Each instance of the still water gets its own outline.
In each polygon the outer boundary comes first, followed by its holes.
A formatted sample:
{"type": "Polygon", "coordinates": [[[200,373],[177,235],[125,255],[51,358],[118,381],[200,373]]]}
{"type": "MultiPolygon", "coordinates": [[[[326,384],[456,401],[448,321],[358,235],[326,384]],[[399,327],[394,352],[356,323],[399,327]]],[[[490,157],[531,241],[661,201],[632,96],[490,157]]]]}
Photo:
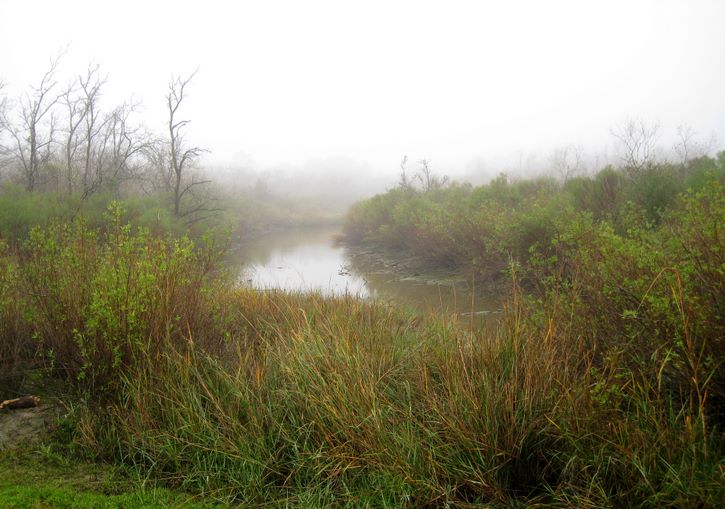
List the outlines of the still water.
{"type": "Polygon", "coordinates": [[[238,269],[240,282],[264,290],[279,289],[293,291],[313,290],[329,295],[351,294],[366,298],[372,298],[414,308],[420,311],[439,311],[479,316],[497,313],[501,309],[500,300],[474,291],[467,281],[439,277],[433,278],[400,274],[369,251],[343,245],[335,240],[341,235],[340,227],[318,227],[276,232],[238,246],[231,252],[229,262],[238,269]]]}

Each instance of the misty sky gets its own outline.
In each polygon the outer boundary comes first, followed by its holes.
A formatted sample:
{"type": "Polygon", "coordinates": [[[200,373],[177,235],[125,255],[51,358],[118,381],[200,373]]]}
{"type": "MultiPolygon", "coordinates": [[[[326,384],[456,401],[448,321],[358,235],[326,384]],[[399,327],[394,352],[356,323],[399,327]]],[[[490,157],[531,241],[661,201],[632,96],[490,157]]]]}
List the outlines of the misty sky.
{"type": "Polygon", "coordinates": [[[401,156],[431,159],[434,167],[448,173],[464,172],[476,161],[493,161],[535,153],[542,159],[557,145],[579,144],[589,151],[603,150],[613,142],[608,129],[630,116],[660,123],[665,146],[678,124],[689,124],[705,138],[715,132],[720,149],[725,145],[725,2],[721,0],[643,1],[515,1],[479,2],[365,1],[235,1],[22,1],[0,0],[0,75],[14,95],[39,79],[53,54],[68,45],[62,64],[63,80],[96,61],[110,78],[104,100],[109,104],[131,96],[143,100],[145,123],[162,133],[165,95],[170,74],[187,74],[199,67],[182,116],[192,119],[188,139],[211,150],[210,163],[252,163],[261,169],[278,165],[303,165],[311,159],[345,155],[378,171],[396,172],[401,156]]]}

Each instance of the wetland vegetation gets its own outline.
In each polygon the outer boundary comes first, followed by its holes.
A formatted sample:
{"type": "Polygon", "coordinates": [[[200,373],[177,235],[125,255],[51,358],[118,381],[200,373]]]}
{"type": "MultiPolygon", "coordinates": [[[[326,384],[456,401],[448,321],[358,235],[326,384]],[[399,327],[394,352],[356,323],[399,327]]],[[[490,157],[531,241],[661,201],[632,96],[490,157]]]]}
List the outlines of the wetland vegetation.
{"type": "Polygon", "coordinates": [[[435,262],[508,281],[509,291],[497,329],[475,328],[458,315],[414,313],[346,294],[254,290],[218,268],[224,252],[211,238],[194,240],[128,223],[128,210],[114,202],[98,226],[79,218],[33,227],[23,241],[3,244],[0,268],[1,386],[19,391],[30,383],[59,391],[70,404],[63,422],[76,455],[122,466],[159,484],[228,503],[308,507],[471,506],[478,504],[576,506],[717,507],[723,496],[723,300],[722,220],[725,215],[722,159],[703,158],[684,168],[654,167],[632,178],[619,168],[563,183],[548,179],[509,181],[502,177],[480,188],[451,184],[427,191],[397,188],[353,207],[346,226],[349,237],[404,249],[435,262]]]}
{"type": "Polygon", "coordinates": [[[601,5],[600,26],[579,11],[580,26],[552,2],[527,25],[522,16],[543,3],[478,17],[474,9],[431,11],[420,2],[400,12],[389,2],[375,16],[337,11],[340,26],[319,25],[338,5],[239,3],[255,15],[236,15],[229,7],[129,2],[102,23],[88,23],[96,9],[72,9],[55,2],[14,17],[5,14],[31,4],[7,1],[0,19],[0,41],[31,18],[37,40],[2,55],[1,71],[25,75],[32,50],[47,32],[102,26],[91,42],[118,38],[116,55],[133,56],[131,77],[142,88],[157,79],[169,55],[213,55],[208,82],[200,70],[172,78],[147,111],[132,99],[121,101],[99,63],[64,76],[69,51],[62,51],[22,90],[0,85],[0,507],[119,507],[430,508],[546,507],[721,508],[725,492],[725,154],[686,125],[678,127],[672,150],[661,148],[658,125],[632,119],[610,129],[616,150],[585,157],[577,144],[558,148],[543,166],[520,151],[514,166],[492,152],[559,142],[574,133],[584,139],[629,106],[647,103],[650,113],[677,104],[667,118],[704,119],[705,128],[722,126],[722,69],[721,19],[713,1],[690,8],[601,5]],[[409,148],[438,155],[458,172],[454,180],[437,174],[428,158],[382,175],[377,172],[409,148]],[[4,399],[39,396],[41,408],[13,408],[4,399]],[[189,99],[208,86],[192,125],[189,99]],[[213,163],[198,138],[227,151],[213,163]],[[662,37],[657,59],[645,34],[662,37]],[[653,10],[670,20],[656,31],[653,10]],[[207,13],[215,34],[199,31],[207,13]],[[591,45],[591,59],[574,54],[591,45]],[[127,14],[128,26],[111,30],[127,14]]]}

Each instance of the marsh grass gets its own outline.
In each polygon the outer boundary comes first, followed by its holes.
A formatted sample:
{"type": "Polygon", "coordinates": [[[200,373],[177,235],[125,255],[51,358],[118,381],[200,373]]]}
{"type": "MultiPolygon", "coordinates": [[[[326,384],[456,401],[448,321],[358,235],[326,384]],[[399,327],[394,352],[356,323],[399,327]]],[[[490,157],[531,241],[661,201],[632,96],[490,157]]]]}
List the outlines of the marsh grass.
{"type": "Polygon", "coordinates": [[[77,222],[36,229],[22,249],[4,251],[1,268],[3,346],[27,367],[42,371],[49,382],[60,380],[82,402],[72,417],[75,441],[91,456],[127,466],[139,476],[228,503],[285,507],[454,507],[517,506],[600,507],[718,507],[725,496],[725,463],[719,416],[722,406],[719,324],[710,322],[707,313],[717,309],[722,279],[699,285],[695,279],[706,273],[718,277],[718,189],[688,197],[669,223],[682,231],[677,243],[686,247],[674,270],[662,270],[658,256],[643,257],[651,237],[624,242],[607,228],[582,220],[556,246],[569,252],[567,270],[542,264],[550,280],[537,298],[518,287],[517,265],[511,270],[513,292],[497,330],[473,328],[453,317],[421,316],[347,296],[261,292],[235,286],[214,269],[219,253],[183,239],[156,237],[122,223],[118,210],[112,210],[102,231],[77,222]],[[613,253],[619,255],[597,272],[591,269],[613,253]],[[586,257],[578,246],[587,241],[586,257]]]}
{"type": "Polygon", "coordinates": [[[285,500],[293,505],[307,499],[329,506],[414,507],[464,506],[490,503],[574,506],[716,506],[723,495],[723,454],[720,435],[706,427],[699,412],[662,396],[634,373],[597,370],[583,341],[566,336],[553,319],[544,331],[528,321],[524,303],[513,303],[497,335],[470,335],[455,323],[415,319],[347,299],[331,302],[318,296],[265,295],[244,291],[232,296],[239,309],[255,308],[257,317],[281,312],[294,319],[279,327],[266,328],[268,319],[249,319],[254,345],[220,357],[205,354],[198,348],[166,351],[160,358],[124,375],[124,397],[99,424],[97,415],[88,420],[86,440],[101,452],[184,490],[198,491],[245,505],[285,500]]]}

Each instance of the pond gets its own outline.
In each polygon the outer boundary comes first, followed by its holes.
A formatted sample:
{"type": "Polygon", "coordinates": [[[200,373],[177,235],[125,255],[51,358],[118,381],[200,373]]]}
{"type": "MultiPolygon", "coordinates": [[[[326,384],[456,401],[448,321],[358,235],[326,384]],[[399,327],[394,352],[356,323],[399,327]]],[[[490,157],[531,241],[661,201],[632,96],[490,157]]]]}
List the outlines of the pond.
{"type": "Polygon", "coordinates": [[[261,290],[318,291],[327,295],[348,294],[390,302],[424,312],[433,311],[477,316],[496,315],[501,309],[501,299],[475,291],[469,282],[444,271],[420,274],[402,272],[395,262],[386,261],[368,248],[344,245],[338,241],[342,233],[340,227],[316,227],[275,232],[236,246],[229,254],[228,263],[239,271],[239,281],[261,290]]]}

